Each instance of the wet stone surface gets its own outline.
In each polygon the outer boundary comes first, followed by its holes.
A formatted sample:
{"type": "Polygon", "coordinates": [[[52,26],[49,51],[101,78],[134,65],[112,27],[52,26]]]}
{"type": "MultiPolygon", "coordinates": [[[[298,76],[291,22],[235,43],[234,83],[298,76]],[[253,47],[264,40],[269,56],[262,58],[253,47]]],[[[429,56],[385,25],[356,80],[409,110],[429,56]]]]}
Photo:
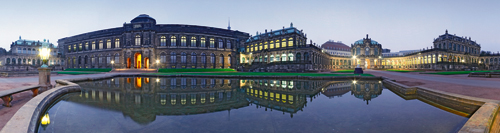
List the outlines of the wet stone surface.
{"type": "Polygon", "coordinates": [[[192,78],[187,77],[177,78],[145,78],[132,77],[108,79],[98,81],[78,83],[84,90],[80,93],[71,93],[64,96],[47,111],[51,123],[47,125],[40,124],[38,132],[183,132],[456,132],[464,125],[468,118],[445,111],[418,100],[405,100],[387,89],[378,80],[352,81],[306,80],[279,80],[192,78]]]}

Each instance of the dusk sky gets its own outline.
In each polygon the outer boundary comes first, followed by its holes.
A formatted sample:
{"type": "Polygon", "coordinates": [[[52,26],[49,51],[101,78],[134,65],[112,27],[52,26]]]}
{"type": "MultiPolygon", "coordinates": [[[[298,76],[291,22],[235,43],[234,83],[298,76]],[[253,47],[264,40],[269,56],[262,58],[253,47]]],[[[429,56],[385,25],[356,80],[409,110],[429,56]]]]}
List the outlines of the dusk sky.
{"type": "Polygon", "coordinates": [[[428,1],[424,0],[412,1],[335,1],[331,0],[319,1],[312,0],[302,1],[262,1],[258,0],[246,1],[235,0],[199,1],[120,1],[87,0],[79,1],[3,1],[0,6],[0,46],[8,50],[12,42],[18,40],[20,35],[24,39],[44,41],[42,40],[47,39],[56,44],[58,39],[88,32],[116,27],[120,27],[140,14],[147,14],[156,19],[158,24],[181,24],[198,25],[222,28],[227,28],[228,18],[230,18],[232,29],[249,33],[254,36],[258,32],[280,29],[284,26],[288,28],[293,21],[293,26],[303,30],[307,35],[308,40],[321,44],[329,40],[341,41],[348,45],[364,37],[368,34],[370,38],[382,44],[382,48],[389,48],[394,52],[402,50],[409,50],[420,49],[432,46],[433,39],[445,33],[446,28],[452,34],[469,37],[481,44],[482,50],[496,52],[500,50],[500,0],[486,1],[428,1]]]}

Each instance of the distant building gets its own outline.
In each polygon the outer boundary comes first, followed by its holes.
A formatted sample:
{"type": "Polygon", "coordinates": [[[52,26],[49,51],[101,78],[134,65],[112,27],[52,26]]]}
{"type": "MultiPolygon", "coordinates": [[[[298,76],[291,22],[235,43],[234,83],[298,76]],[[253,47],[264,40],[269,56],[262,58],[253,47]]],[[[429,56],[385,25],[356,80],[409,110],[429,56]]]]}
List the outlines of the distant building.
{"type": "Polygon", "coordinates": [[[351,51],[350,53],[351,48],[340,41],[334,42],[336,41],[330,40],[321,45],[322,50],[328,54],[336,56],[351,56],[351,51]]]}
{"type": "Polygon", "coordinates": [[[382,49],[382,53],[390,53],[391,50],[389,49],[382,49]]]}
{"type": "Polygon", "coordinates": [[[20,36],[18,41],[12,42],[9,52],[2,48],[0,48],[0,71],[37,71],[36,67],[37,68],[41,66],[41,60],[39,54],[39,48],[43,45],[48,45],[51,49],[51,53],[49,58],[48,65],[52,67],[57,70],[62,69],[61,65],[65,61],[61,59],[61,55],[59,52],[58,47],[51,43],[47,40],[42,41],[44,42],[38,41],[22,39],[20,36]]]}

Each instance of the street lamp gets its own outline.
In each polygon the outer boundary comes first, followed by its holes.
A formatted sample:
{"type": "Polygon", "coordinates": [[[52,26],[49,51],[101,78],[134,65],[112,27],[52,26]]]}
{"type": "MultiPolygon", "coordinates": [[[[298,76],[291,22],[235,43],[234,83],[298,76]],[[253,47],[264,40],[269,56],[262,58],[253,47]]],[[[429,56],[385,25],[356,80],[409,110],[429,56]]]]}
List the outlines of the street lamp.
{"type": "Polygon", "coordinates": [[[39,49],[40,53],[39,51],[39,54],[42,60],[42,64],[41,68],[48,68],[47,62],[50,55],[50,49],[46,46],[48,45],[42,45],[39,49]]]}
{"type": "Polygon", "coordinates": [[[160,61],[158,60],[156,60],[157,67],[159,70],[159,65],[160,61]]]}
{"type": "Polygon", "coordinates": [[[114,67],[114,60],[111,61],[112,66],[112,70],[114,67]]]}

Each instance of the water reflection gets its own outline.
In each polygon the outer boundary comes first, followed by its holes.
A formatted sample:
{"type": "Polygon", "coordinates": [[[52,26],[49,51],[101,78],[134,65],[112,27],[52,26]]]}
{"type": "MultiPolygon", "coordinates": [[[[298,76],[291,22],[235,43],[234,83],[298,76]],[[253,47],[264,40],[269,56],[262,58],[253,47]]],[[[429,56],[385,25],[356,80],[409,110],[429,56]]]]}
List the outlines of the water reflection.
{"type": "Polygon", "coordinates": [[[79,96],[66,99],[68,101],[84,104],[121,112],[138,123],[145,124],[149,123],[155,120],[157,115],[183,115],[198,114],[221,111],[240,108],[255,104],[257,108],[264,108],[265,111],[271,110],[281,111],[284,113],[289,113],[291,117],[307,105],[307,98],[311,102],[318,96],[320,91],[323,95],[331,98],[336,96],[340,96],[352,90],[352,95],[367,102],[381,94],[382,86],[378,81],[358,81],[354,83],[348,80],[344,81],[308,80],[264,80],[242,79],[192,78],[153,78],[153,82],[149,82],[151,78],[135,77],[129,77],[127,78],[118,78],[96,81],[79,83],[83,90],[79,96]]]}

